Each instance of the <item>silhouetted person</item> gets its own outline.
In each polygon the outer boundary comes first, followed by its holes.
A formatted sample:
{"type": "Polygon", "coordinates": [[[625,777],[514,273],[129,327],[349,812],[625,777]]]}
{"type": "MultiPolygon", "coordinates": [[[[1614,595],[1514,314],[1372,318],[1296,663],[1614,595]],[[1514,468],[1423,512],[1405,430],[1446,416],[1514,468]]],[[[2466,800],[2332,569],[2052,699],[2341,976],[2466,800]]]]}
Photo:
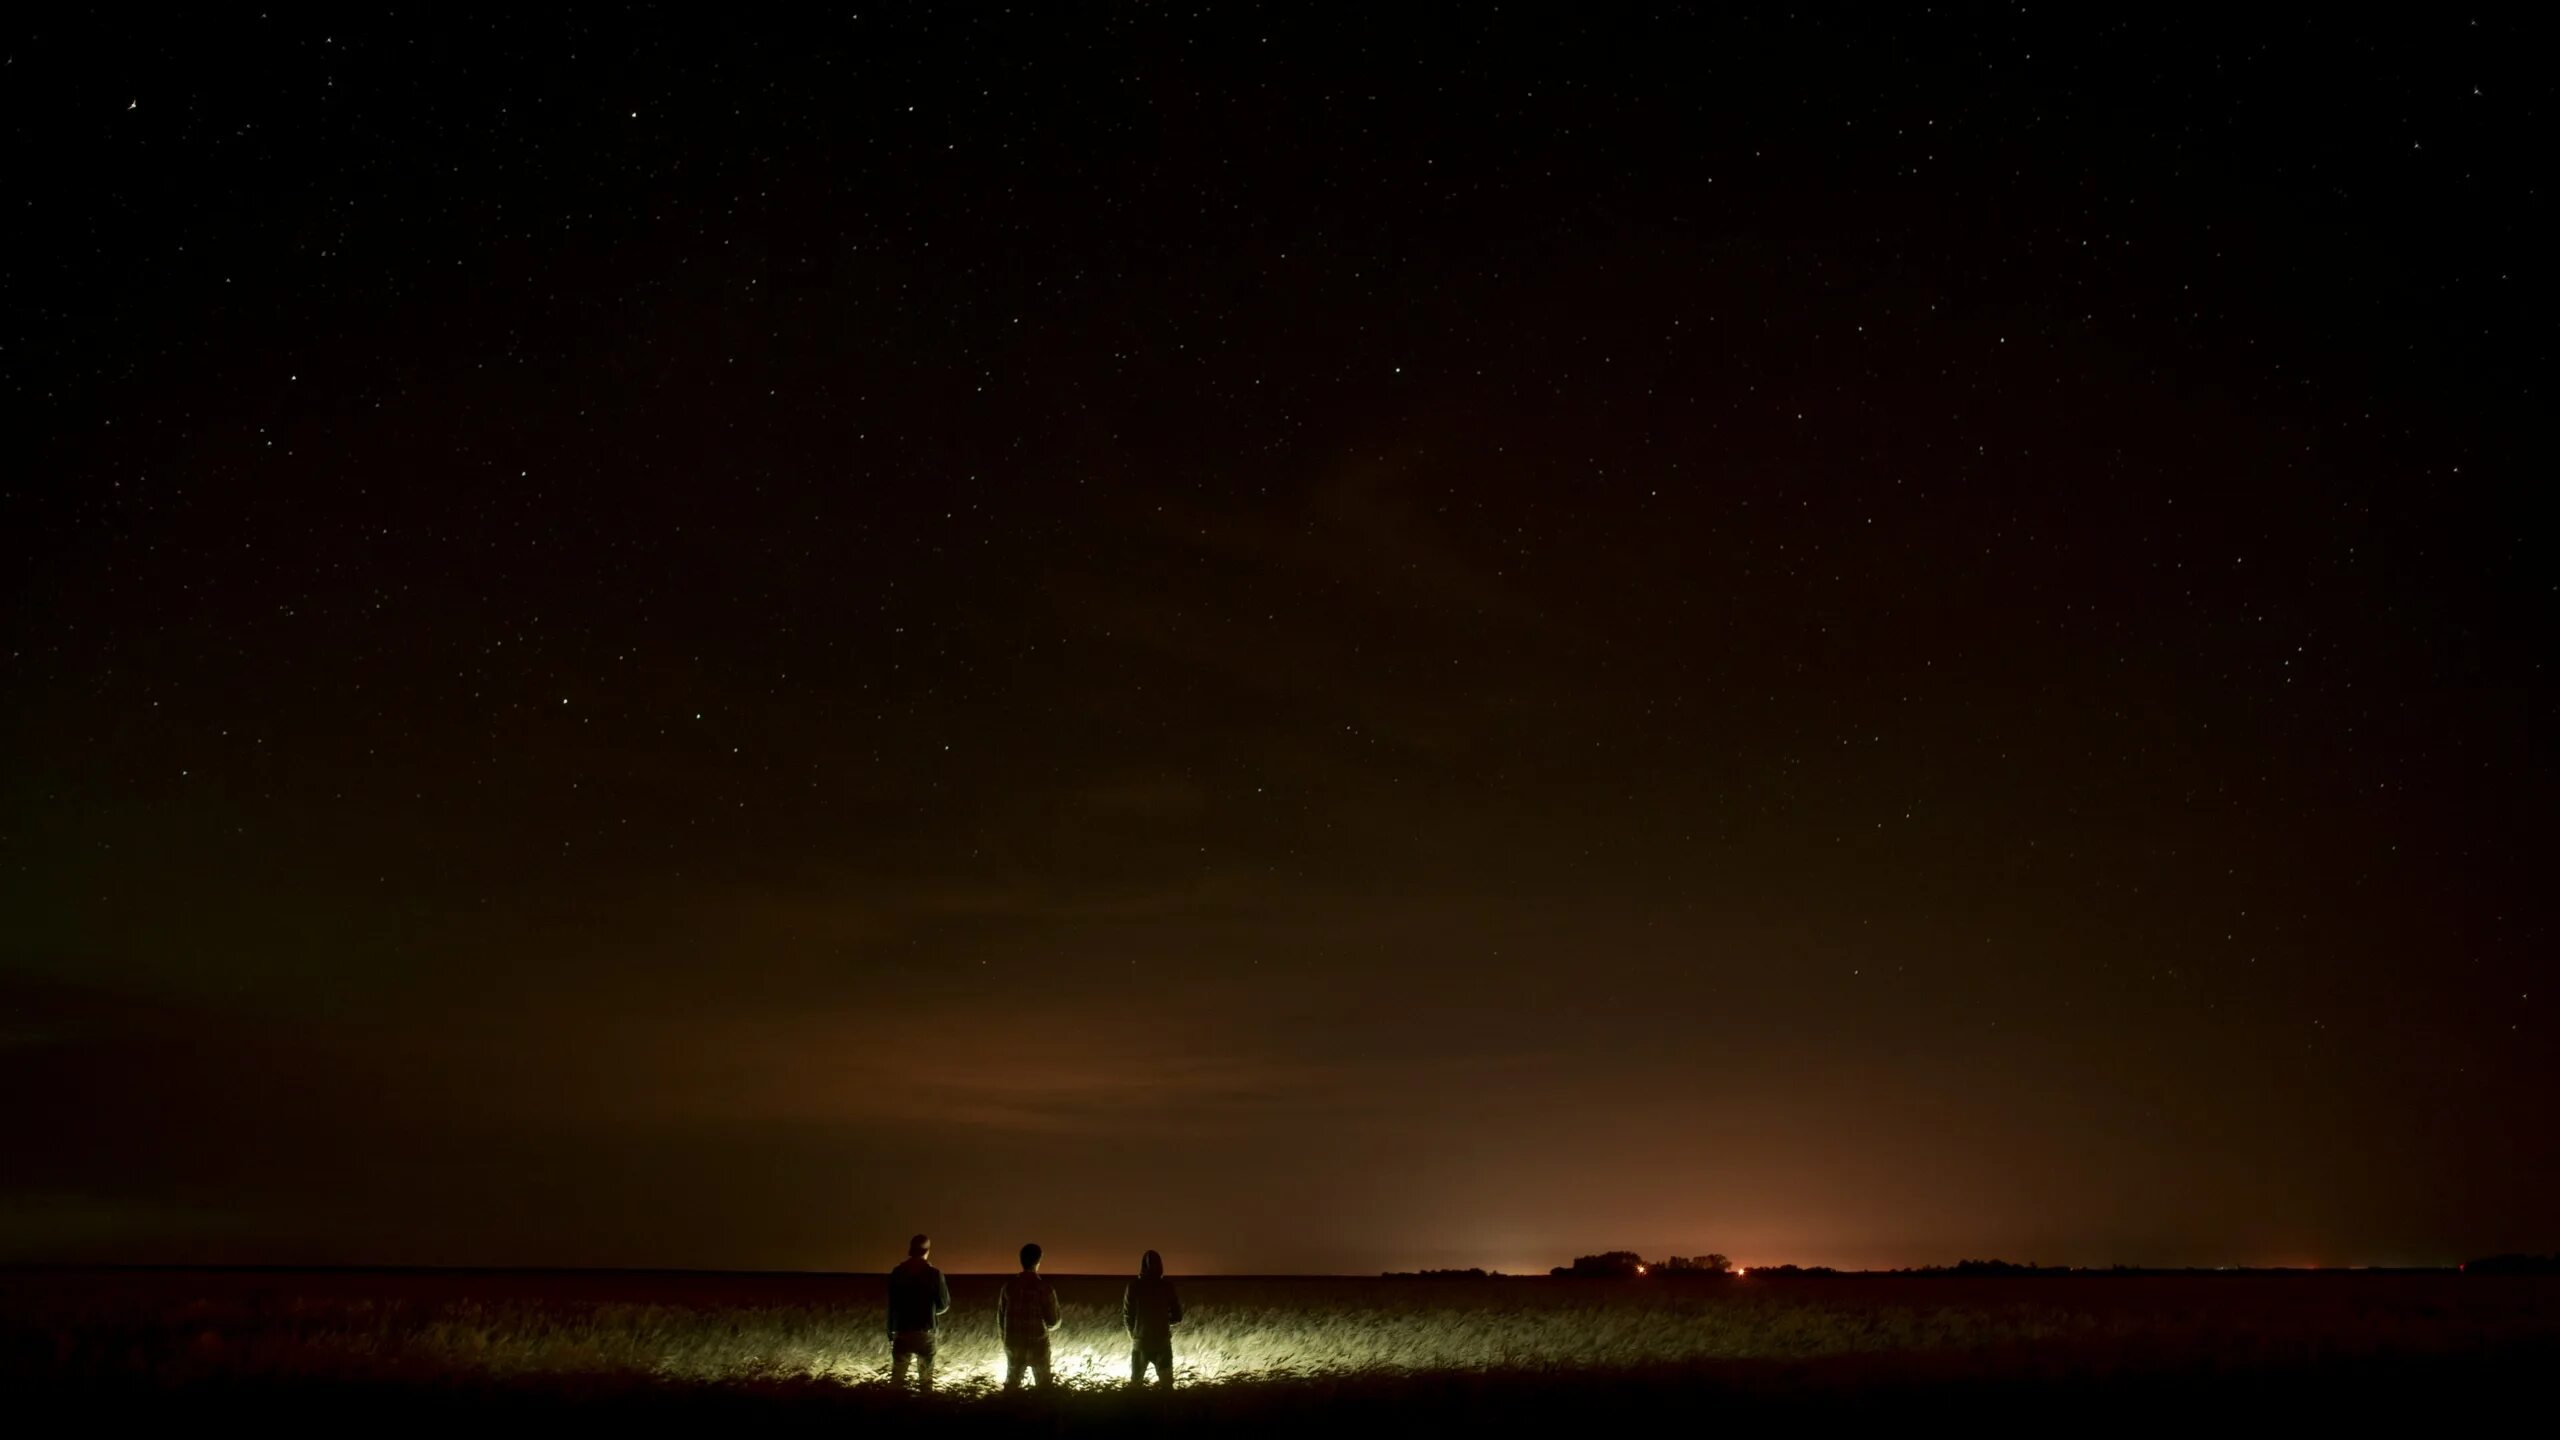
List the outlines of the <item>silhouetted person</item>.
{"type": "Polygon", "coordinates": [[[997,1323],[1007,1359],[1006,1390],[1018,1389],[1024,1369],[1029,1368],[1038,1387],[1045,1390],[1051,1383],[1050,1333],[1061,1323],[1060,1305],[1053,1288],[1038,1272],[1043,1251],[1033,1242],[1020,1248],[1021,1272],[1008,1279],[998,1296],[997,1323]]]}
{"type": "Polygon", "coordinates": [[[1170,1330],[1184,1318],[1181,1303],[1171,1282],[1165,1278],[1162,1259],[1156,1250],[1145,1251],[1137,1277],[1124,1289],[1123,1320],[1133,1346],[1131,1384],[1143,1384],[1148,1365],[1154,1365],[1160,1385],[1170,1388],[1174,1379],[1170,1330]]]}
{"type": "Polygon", "coordinates": [[[930,1237],[917,1233],[909,1242],[907,1259],[889,1273],[888,1286],[887,1330],[892,1347],[892,1383],[903,1386],[910,1357],[918,1361],[920,1388],[929,1391],[933,1386],[938,1318],[950,1309],[951,1297],[945,1276],[929,1262],[930,1237]]]}

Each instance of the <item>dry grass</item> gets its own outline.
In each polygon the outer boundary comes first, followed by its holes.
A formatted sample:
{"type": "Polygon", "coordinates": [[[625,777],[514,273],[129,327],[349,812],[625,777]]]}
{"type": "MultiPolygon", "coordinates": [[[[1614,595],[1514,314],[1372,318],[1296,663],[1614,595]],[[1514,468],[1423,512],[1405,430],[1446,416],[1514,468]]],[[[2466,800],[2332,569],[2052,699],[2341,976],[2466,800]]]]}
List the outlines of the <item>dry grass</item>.
{"type": "MultiPolygon", "coordinates": [[[[2144,1373],[2219,1374],[2399,1356],[2551,1350],[2560,1339],[2560,1287],[2537,1282],[2382,1276],[2263,1279],[1746,1281],[1694,1289],[1642,1282],[1391,1282],[1344,1280],[1186,1280],[1190,1321],[1176,1335],[1181,1380],[1217,1391],[1401,1380],[1651,1373],[1951,1376],[1979,1380],[2144,1373]]],[[[617,1384],[873,1389],[887,1378],[877,1279],[809,1277],[69,1274],[0,1274],[0,1378],[163,1388],[244,1382],[530,1386],[617,1384]]],[[[1117,1388],[1127,1377],[1127,1351],[1117,1327],[1118,1280],[1062,1279],[1066,1320],[1054,1343],[1060,1380],[1071,1389],[1117,1388]]],[[[992,1330],[992,1279],[959,1280],[940,1363],[946,1393],[983,1394],[1002,1374],[992,1330]]]]}

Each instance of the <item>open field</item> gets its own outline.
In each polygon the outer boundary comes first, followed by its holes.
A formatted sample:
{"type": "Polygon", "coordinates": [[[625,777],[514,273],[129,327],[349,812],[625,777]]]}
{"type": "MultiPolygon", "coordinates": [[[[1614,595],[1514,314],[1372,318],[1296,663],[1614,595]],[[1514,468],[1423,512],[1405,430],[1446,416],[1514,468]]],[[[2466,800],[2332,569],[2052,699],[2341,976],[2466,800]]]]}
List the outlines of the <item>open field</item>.
{"type": "MultiPolygon", "coordinates": [[[[2109,1416],[2194,1404],[2366,1414],[2396,1406],[2445,1418],[2522,1395],[2560,1372],[2560,1280],[2343,1273],[2284,1277],[1749,1280],[1689,1288],[1648,1282],[1191,1279],[1180,1282],[1193,1320],[1176,1335],[1182,1390],[1169,1399],[1126,1396],[1115,1278],[1058,1277],[1067,1319],[1054,1344],[1065,1392],[1039,1409],[1062,1423],[1100,1429],[1124,1420],[1289,1424],[1359,1408],[1417,1419],[1532,1422],[1542,1411],[1674,1406],[1800,1410],[1936,1404],[2024,1415],[2049,1404],[2103,1403],[2109,1416]]],[[[994,1277],[957,1277],[936,1399],[921,1403],[887,1390],[877,1277],[603,1274],[110,1272],[0,1271],[0,1382],[106,1404],[399,1407],[394,1413],[642,1404],[835,1421],[884,1411],[941,1416],[950,1427],[1019,1422],[1022,1409],[989,1396],[1002,1362],[991,1335],[994,1277]]]]}

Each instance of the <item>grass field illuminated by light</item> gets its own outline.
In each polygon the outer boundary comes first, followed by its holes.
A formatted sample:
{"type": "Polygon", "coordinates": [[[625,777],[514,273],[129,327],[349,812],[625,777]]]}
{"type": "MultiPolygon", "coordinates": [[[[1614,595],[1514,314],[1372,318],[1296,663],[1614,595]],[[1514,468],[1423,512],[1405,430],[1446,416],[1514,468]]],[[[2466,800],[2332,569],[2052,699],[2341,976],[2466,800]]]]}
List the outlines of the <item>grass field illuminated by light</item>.
{"type": "MultiPolygon", "coordinates": [[[[1762,1282],[1756,1276],[1726,1283],[1181,1279],[1189,1320],[1176,1334],[1177,1376],[1185,1387],[1239,1391],[1276,1381],[1348,1383],[1421,1375],[1554,1375],[1809,1364],[1835,1377],[1880,1367],[1936,1373],[2112,1373],[2131,1366],[2203,1368],[2552,1341],[2560,1316],[2520,1288],[2442,1278],[1992,1282],[1888,1279],[1762,1282]]],[[[22,1275],[0,1311],[8,1326],[0,1375],[178,1387],[236,1381],[611,1386],[810,1385],[882,1393],[889,1370],[878,1277],[408,1274],[194,1275],[175,1273],[98,1280],[22,1275]]],[[[1056,1382],[1073,1391],[1114,1390],[1128,1381],[1128,1345],[1118,1326],[1119,1279],[1061,1277],[1064,1323],[1052,1340],[1056,1382]]],[[[999,1388],[1004,1364],[993,1329],[994,1277],[961,1277],[940,1345],[940,1391],[961,1399],[999,1388]]]]}

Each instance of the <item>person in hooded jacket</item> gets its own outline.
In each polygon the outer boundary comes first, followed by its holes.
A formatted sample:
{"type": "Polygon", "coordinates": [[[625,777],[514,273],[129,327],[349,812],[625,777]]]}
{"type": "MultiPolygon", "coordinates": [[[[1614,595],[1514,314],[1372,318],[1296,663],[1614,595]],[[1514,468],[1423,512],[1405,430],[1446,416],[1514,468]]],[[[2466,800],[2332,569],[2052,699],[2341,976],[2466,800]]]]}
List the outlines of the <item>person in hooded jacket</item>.
{"type": "Polygon", "coordinates": [[[892,1384],[903,1385],[911,1358],[918,1363],[920,1387],[929,1392],[933,1387],[938,1318],[951,1308],[950,1289],[942,1273],[929,1262],[930,1238],[918,1233],[908,1243],[908,1258],[889,1274],[886,1327],[892,1348],[892,1384]]]}
{"type": "Polygon", "coordinates": [[[1143,1384],[1148,1366],[1154,1365],[1160,1386],[1170,1387],[1174,1379],[1171,1330],[1183,1320],[1182,1305],[1172,1283],[1165,1277],[1162,1258],[1156,1250],[1144,1252],[1137,1277],[1124,1290],[1123,1321],[1132,1343],[1132,1386],[1143,1384]]]}

